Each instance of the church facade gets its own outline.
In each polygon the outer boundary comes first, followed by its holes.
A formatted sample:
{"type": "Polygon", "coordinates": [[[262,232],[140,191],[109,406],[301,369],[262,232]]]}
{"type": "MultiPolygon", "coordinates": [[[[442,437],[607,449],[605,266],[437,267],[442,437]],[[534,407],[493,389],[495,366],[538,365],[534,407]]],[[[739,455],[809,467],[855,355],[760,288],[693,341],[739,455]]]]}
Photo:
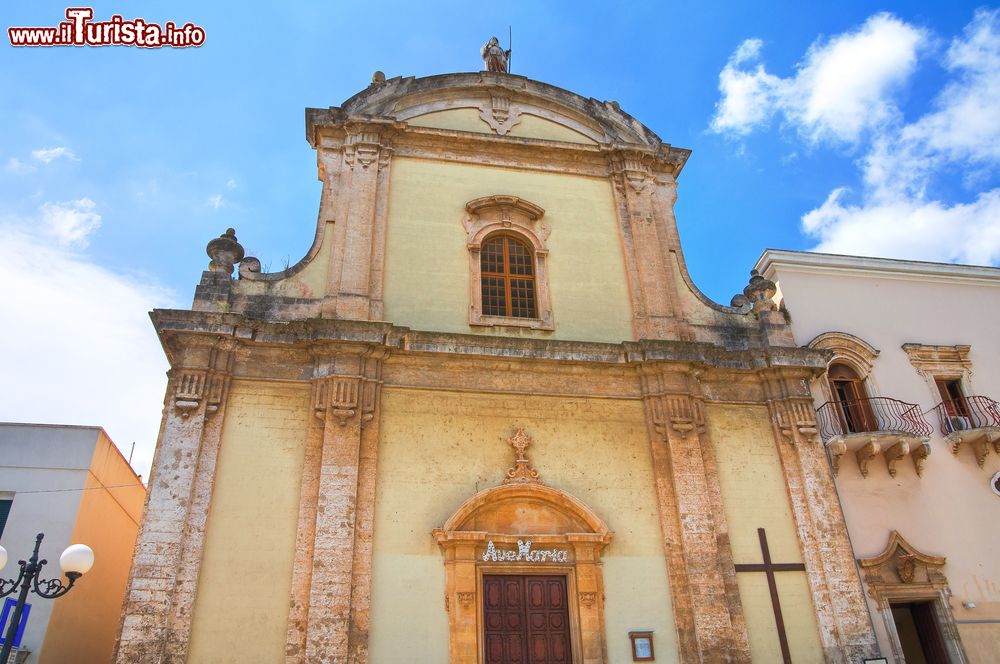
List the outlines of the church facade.
{"type": "Polygon", "coordinates": [[[827,369],[828,351],[797,347],[785,316],[773,303],[774,284],[756,274],[729,307],[713,303],[696,289],[686,269],[672,209],[688,152],[666,143],[618,106],[500,71],[385,80],[383,76],[338,107],[306,110],[306,129],[323,187],[314,243],[301,262],[279,273],[264,273],[230,230],[207,244],[211,265],[201,278],[191,310],[157,310],[151,315],[171,364],[161,432],[124,612],[116,662],[288,662],[499,664],[503,662],[860,662],[879,651],[825,452],[819,438],[810,383],[827,369]]]}

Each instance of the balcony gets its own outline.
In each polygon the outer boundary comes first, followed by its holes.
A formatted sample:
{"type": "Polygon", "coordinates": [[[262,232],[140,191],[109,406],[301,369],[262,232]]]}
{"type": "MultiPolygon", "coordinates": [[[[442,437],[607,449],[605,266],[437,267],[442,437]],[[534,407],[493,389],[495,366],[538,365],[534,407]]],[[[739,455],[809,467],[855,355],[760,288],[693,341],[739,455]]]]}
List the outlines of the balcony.
{"type": "Polygon", "coordinates": [[[896,463],[908,454],[912,459],[918,476],[922,475],[924,464],[930,453],[929,437],[933,430],[930,424],[926,421],[917,405],[886,397],[874,397],[848,401],[829,401],[816,410],[821,436],[831,454],[834,474],[839,474],[840,458],[850,450],[855,453],[862,476],[868,477],[870,460],[881,453],[884,457],[890,477],[896,477],[896,463]]]}
{"type": "Polygon", "coordinates": [[[991,444],[996,453],[1000,455],[1000,405],[992,399],[982,396],[968,396],[953,400],[940,402],[933,410],[937,417],[941,432],[951,444],[953,454],[957,454],[963,444],[973,449],[979,466],[983,467],[991,444]]]}

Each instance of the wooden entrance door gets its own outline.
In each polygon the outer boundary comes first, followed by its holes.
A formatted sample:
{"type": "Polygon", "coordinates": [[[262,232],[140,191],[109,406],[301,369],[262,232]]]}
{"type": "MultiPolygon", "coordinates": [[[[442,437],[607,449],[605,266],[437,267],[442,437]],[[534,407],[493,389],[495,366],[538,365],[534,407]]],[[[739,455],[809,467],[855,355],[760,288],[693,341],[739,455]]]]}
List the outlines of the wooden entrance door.
{"type": "Polygon", "coordinates": [[[904,604],[891,604],[891,610],[905,659],[908,664],[948,664],[949,658],[935,615],[932,602],[915,602],[904,604]]]}
{"type": "Polygon", "coordinates": [[[484,624],[485,660],[487,664],[572,664],[566,585],[566,577],[553,575],[484,575],[484,624]]]}

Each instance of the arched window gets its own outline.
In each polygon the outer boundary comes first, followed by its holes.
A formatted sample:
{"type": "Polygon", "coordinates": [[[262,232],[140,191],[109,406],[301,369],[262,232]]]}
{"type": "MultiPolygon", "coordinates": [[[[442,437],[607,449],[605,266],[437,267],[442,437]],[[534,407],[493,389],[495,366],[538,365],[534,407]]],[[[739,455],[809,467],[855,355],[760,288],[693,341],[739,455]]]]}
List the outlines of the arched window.
{"type": "Polygon", "coordinates": [[[862,379],[853,368],[846,364],[835,362],[828,368],[828,377],[832,394],[839,407],[842,424],[847,432],[854,433],[879,430],[874,416],[868,394],[862,379]]]}
{"type": "Polygon", "coordinates": [[[489,237],[482,243],[480,264],[481,270],[482,314],[489,316],[499,316],[523,318],[537,318],[537,301],[533,250],[527,243],[511,235],[498,234],[489,237]]]}
{"type": "Polygon", "coordinates": [[[473,326],[512,326],[540,330],[555,330],[548,277],[548,248],[546,242],[552,229],[540,220],[545,212],[541,207],[515,196],[498,194],[469,201],[466,206],[467,214],[462,222],[466,232],[470,275],[469,324],[473,326]]]}

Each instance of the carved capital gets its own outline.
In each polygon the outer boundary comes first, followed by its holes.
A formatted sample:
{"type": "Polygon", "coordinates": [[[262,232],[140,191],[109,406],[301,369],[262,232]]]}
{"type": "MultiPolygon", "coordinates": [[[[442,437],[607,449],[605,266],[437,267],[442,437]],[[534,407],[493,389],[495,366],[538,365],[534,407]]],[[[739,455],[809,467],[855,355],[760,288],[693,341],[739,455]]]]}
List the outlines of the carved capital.
{"type": "Polygon", "coordinates": [[[653,154],[638,150],[618,149],[609,153],[609,163],[616,185],[623,194],[627,192],[626,186],[636,194],[651,193],[654,184],[654,180],[651,165],[655,158],[653,154]]]}
{"type": "Polygon", "coordinates": [[[361,383],[361,376],[330,376],[313,380],[313,408],[315,416],[325,420],[328,414],[336,419],[341,426],[345,426],[348,420],[354,417],[358,410],[360,401],[361,383]]]}
{"type": "Polygon", "coordinates": [[[204,362],[201,366],[185,366],[173,368],[169,373],[172,406],[185,418],[204,404],[206,417],[210,417],[217,412],[227,396],[238,341],[232,338],[226,337],[215,341],[207,350],[194,355],[201,356],[204,362]]]}
{"type": "Polygon", "coordinates": [[[812,402],[809,398],[791,398],[777,399],[768,402],[769,411],[776,427],[787,443],[794,445],[805,443],[814,443],[819,440],[818,429],[812,402]]]}
{"type": "Polygon", "coordinates": [[[382,382],[381,378],[382,366],[390,350],[380,345],[346,347],[336,344],[329,345],[318,344],[311,349],[315,361],[312,396],[313,412],[318,419],[326,419],[328,414],[343,427],[353,417],[359,416],[362,427],[374,419],[379,403],[382,382]]]}
{"type": "Polygon", "coordinates": [[[702,401],[689,394],[664,394],[647,397],[653,424],[659,434],[665,437],[669,436],[670,430],[684,438],[692,431],[704,432],[705,424],[702,401]]]}
{"type": "Polygon", "coordinates": [[[368,170],[373,164],[378,163],[378,167],[385,167],[390,159],[392,150],[389,133],[390,128],[375,124],[370,125],[357,123],[347,125],[347,136],[343,148],[344,160],[348,167],[354,170],[359,165],[362,171],[368,170]]]}

